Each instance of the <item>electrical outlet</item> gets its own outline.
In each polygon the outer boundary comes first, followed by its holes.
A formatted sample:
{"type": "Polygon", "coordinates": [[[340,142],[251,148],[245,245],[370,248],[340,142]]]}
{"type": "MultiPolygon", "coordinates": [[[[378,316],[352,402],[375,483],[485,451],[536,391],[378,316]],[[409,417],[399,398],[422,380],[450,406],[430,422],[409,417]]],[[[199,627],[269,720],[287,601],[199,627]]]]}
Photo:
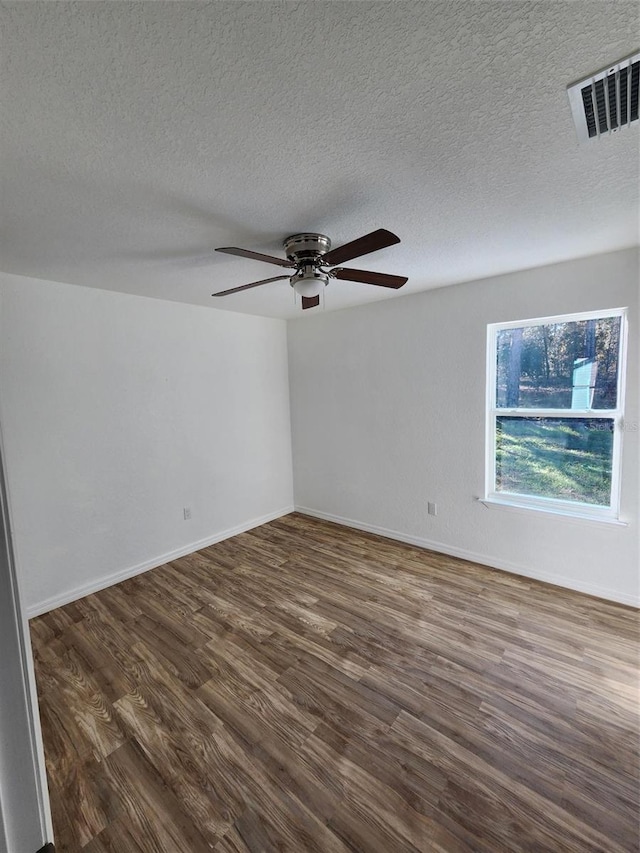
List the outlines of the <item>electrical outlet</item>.
{"type": "Polygon", "coordinates": [[[191,512],[191,508],[189,507],[185,507],[184,506],[183,511],[184,520],[188,520],[192,518],[191,512]]]}
{"type": "Polygon", "coordinates": [[[437,504],[434,502],[428,502],[428,514],[432,516],[437,516],[437,504]]]}

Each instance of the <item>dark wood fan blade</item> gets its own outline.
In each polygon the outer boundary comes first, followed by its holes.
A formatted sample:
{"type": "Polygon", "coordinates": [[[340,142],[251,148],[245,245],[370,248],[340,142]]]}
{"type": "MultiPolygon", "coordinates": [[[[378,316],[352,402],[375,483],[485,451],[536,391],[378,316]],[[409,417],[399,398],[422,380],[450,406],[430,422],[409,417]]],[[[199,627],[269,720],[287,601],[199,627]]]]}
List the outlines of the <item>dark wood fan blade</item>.
{"type": "Polygon", "coordinates": [[[261,280],[212,294],[212,296],[217,297],[229,295],[259,286],[268,283],[276,281],[288,279],[289,276],[284,275],[261,280]]]}
{"type": "Polygon", "coordinates": [[[302,310],[318,306],[320,303],[320,297],[321,296],[317,295],[313,297],[308,297],[302,296],[302,310]]]}
{"type": "Polygon", "coordinates": [[[336,265],[384,248],[400,242],[400,238],[391,232],[385,229],[379,229],[375,231],[335,249],[331,250],[322,257],[322,263],[331,266],[336,265]]]}
{"type": "Polygon", "coordinates": [[[215,251],[221,252],[261,261],[285,267],[295,268],[295,264],[287,259],[282,259],[272,256],[236,247],[224,247],[220,248],[216,248],[215,251]]]}
{"type": "Polygon", "coordinates": [[[331,271],[331,276],[339,279],[370,284],[396,289],[400,288],[408,281],[407,277],[392,275],[376,272],[364,270],[343,268],[338,268],[331,271]]]}

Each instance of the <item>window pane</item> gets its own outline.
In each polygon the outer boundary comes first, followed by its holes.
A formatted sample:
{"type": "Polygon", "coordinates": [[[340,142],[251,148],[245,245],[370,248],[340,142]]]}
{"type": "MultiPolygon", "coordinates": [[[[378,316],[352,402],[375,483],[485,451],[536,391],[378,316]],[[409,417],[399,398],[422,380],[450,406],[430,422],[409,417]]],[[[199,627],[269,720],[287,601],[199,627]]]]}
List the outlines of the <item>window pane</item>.
{"type": "Polygon", "coordinates": [[[496,396],[498,408],[516,408],[615,409],[617,402],[617,381],[621,318],[617,316],[580,321],[499,330],[497,337],[497,381],[496,396]]]}
{"type": "Polygon", "coordinates": [[[558,499],[603,506],[610,506],[614,419],[576,418],[540,418],[496,417],[496,491],[558,499]]]}

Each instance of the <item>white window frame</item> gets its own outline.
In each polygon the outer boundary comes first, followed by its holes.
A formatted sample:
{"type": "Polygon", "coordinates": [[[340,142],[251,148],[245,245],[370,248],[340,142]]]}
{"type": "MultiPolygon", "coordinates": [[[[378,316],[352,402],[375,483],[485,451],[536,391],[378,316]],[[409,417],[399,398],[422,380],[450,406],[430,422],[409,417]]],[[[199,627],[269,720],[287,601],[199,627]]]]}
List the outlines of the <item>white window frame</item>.
{"type": "Polygon", "coordinates": [[[487,352],[486,443],[485,502],[502,506],[543,511],[579,518],[607,521],[619,521],[622,451],[623,423],[627,341],[627,312],[625,308],[617,308],[490,324],[487,328],[487,352]],[[616,409],[612,409],[496,408],[497,362],[497,332],[507,329],[616,317],[621,317],[620,332],[620,347],[618,363],[616,409]],[[609,506],[600,506],[559,499],[496,491],[496,429],[497,417],[521,417],[582,418],[614,420],[612,456],[611,494],[609,506]]]}

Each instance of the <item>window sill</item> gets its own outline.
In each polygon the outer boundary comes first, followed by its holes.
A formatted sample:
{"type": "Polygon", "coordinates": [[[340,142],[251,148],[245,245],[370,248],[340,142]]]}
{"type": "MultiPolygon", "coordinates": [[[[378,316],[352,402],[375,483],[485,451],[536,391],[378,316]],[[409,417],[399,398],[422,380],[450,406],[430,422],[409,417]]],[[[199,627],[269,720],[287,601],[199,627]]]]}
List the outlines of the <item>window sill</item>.
{"type": "Polygon", "coordinates": [[[476,500],[489,510],[497,509],[523,513],[533,512],[557,517],[563,520],[582,522],[593,524],[623,527],[627,527],[629,523],[616,518],[578,513],[563,509],[530,505],[513,501],[504,501],[493,498],[477,498],[476,500]]]}

